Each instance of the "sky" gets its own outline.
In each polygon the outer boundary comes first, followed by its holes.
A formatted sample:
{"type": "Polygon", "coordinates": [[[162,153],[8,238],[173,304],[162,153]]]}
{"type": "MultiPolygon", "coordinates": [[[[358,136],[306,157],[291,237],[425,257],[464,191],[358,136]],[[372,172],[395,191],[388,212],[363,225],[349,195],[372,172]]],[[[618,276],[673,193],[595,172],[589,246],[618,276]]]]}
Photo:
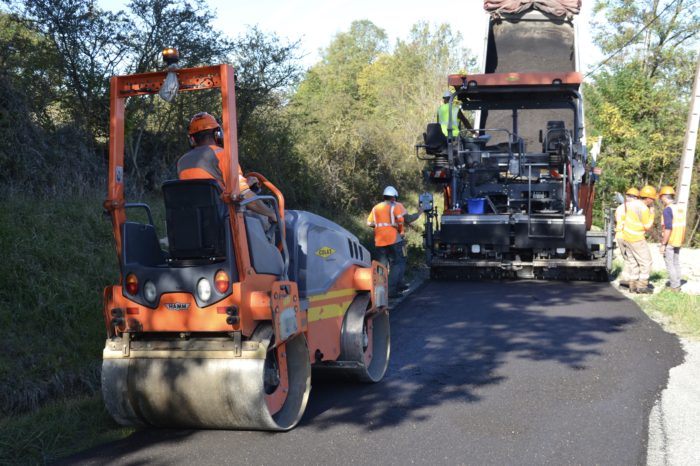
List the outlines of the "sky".
{"type": "MultiPolygon", "coordinates": [[[[301,40],[300,49],[305,56],[302,63],[308,67],[320,60],[319,51],[330,43],[336,33],[348,30],[353,20],[367,19],[386,31],[391,45],[399,38],[405,38],[414,24],[419,21],[427,21],[434,24],[449,23],[454,30],[461,32],[465,45],[481,58],[483,52],[485,27],[487,19],[482,0],[444,0],[438,1],[414,0],[260,0],[250,1],[204,0],[216,13],[215,27],[229,36],[234,37],[244,33],[249,26],[256,25],[264,32],[272,32],[291,41],[301,40]]],[[[577,17],[582,71],[586,71],[601,59],[602,55],[592,43],[589,27],[593,0],[584,0],[581,14],[577,17]]],[[[123,9],[127,0],[98,0],[103,8],[115,10],[123,9]]]]}

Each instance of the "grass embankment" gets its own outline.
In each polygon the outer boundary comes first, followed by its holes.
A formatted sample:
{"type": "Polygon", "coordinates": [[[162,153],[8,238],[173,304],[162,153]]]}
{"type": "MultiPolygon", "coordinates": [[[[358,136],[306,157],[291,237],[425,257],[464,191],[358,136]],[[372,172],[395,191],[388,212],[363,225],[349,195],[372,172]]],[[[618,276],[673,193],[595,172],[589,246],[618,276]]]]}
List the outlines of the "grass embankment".
{"type": "MultiPolygon", "coordinates": [[[[663,323],[664,327],[669,331],[686,338],[700,338],[700,296],[683,293],[676,293],[666,290],[666,284],[668,277],[666,271],[653,271],[650,277],[650,281],[659,292],[651,295],[635,295],[634,299],[646,314],[654,319],[663,323]]],[[[617,260],[613,264],[612,276],[617,276],[622,270],[622,262],[617,260]]]]}
{"type": "Polygon", "coordinates": [[[651,279],[655,287],[662,290],[658,293],[647,296],[642,296],[636,299],[641,308],[651,317],[662,322],[666,329],[682,337],[695,339],[700,338],[700,296],[668,291],[665,287],[667,276],[665,272],[657,272],[652,274],[651,279]]]}
{"type": "Polygon", "coordinates": [[[52,402],[29,414],[10,417],[0,420],[0,464],[43,464],[102,443],[120,439],[129,435],[134,429],[119,427],[106,412],[100,393],[87,396],[83,396],[52,402]]]}
{"type": "Polygon", "coordinates": [[[42,463],[108,439],[123,435],[123,431],[108,416],[99,397],[99,369],[105,333],[101,310],[101,289],[118,278],[110,222],[101,215],[102,196],[96,195],[83,198],[38,201],[31,198],[8,197],[0,205],[0,250],[3,256],[0,267],[0,322],[4,335],[0,342],[0,464],[23,463],[42,463]]]}

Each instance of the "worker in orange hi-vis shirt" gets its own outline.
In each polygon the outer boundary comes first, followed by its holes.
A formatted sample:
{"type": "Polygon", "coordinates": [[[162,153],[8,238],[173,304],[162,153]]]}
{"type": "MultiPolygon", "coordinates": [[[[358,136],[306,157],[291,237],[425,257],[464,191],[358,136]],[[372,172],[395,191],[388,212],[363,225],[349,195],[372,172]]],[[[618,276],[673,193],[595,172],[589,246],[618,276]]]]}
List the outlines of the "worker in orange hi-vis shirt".
{"type": "Polygon", "coordinates": [[[383,192],[383,201],[373,207],[367,219],[367,226],[374,228],[375,247],[378,255],[377,260],[389,268],[389,298],[399,297],[399,284],[402,283],[405,270],[406,258],[403,246],[405,209],[397,202],[398,192],[393,186],[387,186],[383,192]]]}
{"type": "MultiPolygon", "coordinates": [[[[195,179],[212,179],[217,180],[223,189],[230,172],[230,161],[224,157],[222,129],[214,117],[207,112],[201,112],[194,115],[191,120],[188,129],[189,141],[192,149],[182,156],[177,163],[178,178],[182,180],[195,179]]],[[[246,205],[250,210],[265,217],[272,223],[276,222],[275,211],[260,201],[256,201],[246,205]]],[[[255,195],[251,190],[248,181],[243,175],[240,165],[238,167],[240,193],[244,200],[255,195]]]]}

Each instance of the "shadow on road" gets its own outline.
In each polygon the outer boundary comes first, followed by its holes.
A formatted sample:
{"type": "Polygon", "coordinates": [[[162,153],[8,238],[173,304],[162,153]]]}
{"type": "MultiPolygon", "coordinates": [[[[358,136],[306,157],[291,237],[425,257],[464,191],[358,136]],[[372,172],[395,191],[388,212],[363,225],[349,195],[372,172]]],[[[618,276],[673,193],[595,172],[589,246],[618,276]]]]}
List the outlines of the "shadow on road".
{"type": "Polygon", "coordinates": [[[505,380],[498,370],[509,358],[556,362],[575,371],[586,370],[589,359],[600,356],[600,346],[610,334],[620,332],[636,321],[635,305],[606,284],[596,283],[490,282],[431,282],[392,311],[392,354],[389,370],[384,381],[376,385],[355,385],[327,379],[315,380],[308,408],[302,423],[320,430],[342,422],[366,426],[370,430],[391,427],[404,422],[420,422],[427,418],[430,407],[450,401],[475,402],[481,398],[480,388],[500,383],[505,380]]]}
{"type": "MultiPolygon", "coordinates": [[[[322,438],[326,431],[346,434],[347,430],[384,431],[399,426],[403,436],[412,430],[421,439],[428,430],[444,429],[444,410],[465,413],[464,404],[487,411],[481,414],[483,423],[490,419],[489,410],[502,407],[500,415],[508,415],[511,406],[517,406],[522,393],[522,404],[547,398],[536,393],[546,385],[555,396],[597,396],[595,390],[600,390],[603,398],[611,385],[601,384],[579,391],[569,388],[587,380],[609,377],[636,367],[643,358],[653,358],[655,347],[647,343],[650,333],[643,327],[655,325],[645,318],[636,305],[605,283],[520,282],[429,282],[392,311],[392,353],[388,374],[380,384],[364,385],[336,379],[314,377],[309,404],[300,425],[290,433],[177,430],[142,430],[124,440],[90,450],[67,460],[71,464],[102,464],[115,461],[121,464],[166,464],[174,458],[193,460],[205,451],[207,455],[230,450],[260,451],[283,436],[285,441],[269,454],[295,454],[310,432],[322,438]],[[506,385],[510,378],[518,385],[506,385]],[[568,383],[568,391],[558,392],[568,383]],[[440,419],[434,419],[438,411],[442,412],[440,419]],[[443,422],[441,427],[431,422],[443,422]]],[[[654,372],[648,374],[640,369],[639,376],[650,383],[648,399],[652,399],[657,389],[654,372]]],[[[634,388],[640,385],[637,379],[632,379],[634,388]]],[[[325,450],[333,458],[333,447],[325,450]]],[[[619,396],[627,397],[626,388],[619,396]]],[[[174,410],[188,406],[173,406],[174,410]]]]}

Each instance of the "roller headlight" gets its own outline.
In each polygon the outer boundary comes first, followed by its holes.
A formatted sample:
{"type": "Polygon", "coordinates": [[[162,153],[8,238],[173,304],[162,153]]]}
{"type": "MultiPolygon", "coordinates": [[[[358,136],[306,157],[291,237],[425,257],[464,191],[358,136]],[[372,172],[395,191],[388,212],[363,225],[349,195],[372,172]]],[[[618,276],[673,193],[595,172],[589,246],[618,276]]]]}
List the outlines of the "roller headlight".
{"type": "Polygon", "coordinates": [[[149,279],[144,285],[144,286],[143,290],[145,299],[153,304],[156,300],[157,296],[157,292],[155,284],[151,281],[149,279]]]}
{"type": "Polygon", "coordinates": [[[197,293],[200,300],[207,302],[210,299],[212,290],[211,287],[211,283],[205,278],[203,278],[198,281],[197,286],[197,293]]]}

